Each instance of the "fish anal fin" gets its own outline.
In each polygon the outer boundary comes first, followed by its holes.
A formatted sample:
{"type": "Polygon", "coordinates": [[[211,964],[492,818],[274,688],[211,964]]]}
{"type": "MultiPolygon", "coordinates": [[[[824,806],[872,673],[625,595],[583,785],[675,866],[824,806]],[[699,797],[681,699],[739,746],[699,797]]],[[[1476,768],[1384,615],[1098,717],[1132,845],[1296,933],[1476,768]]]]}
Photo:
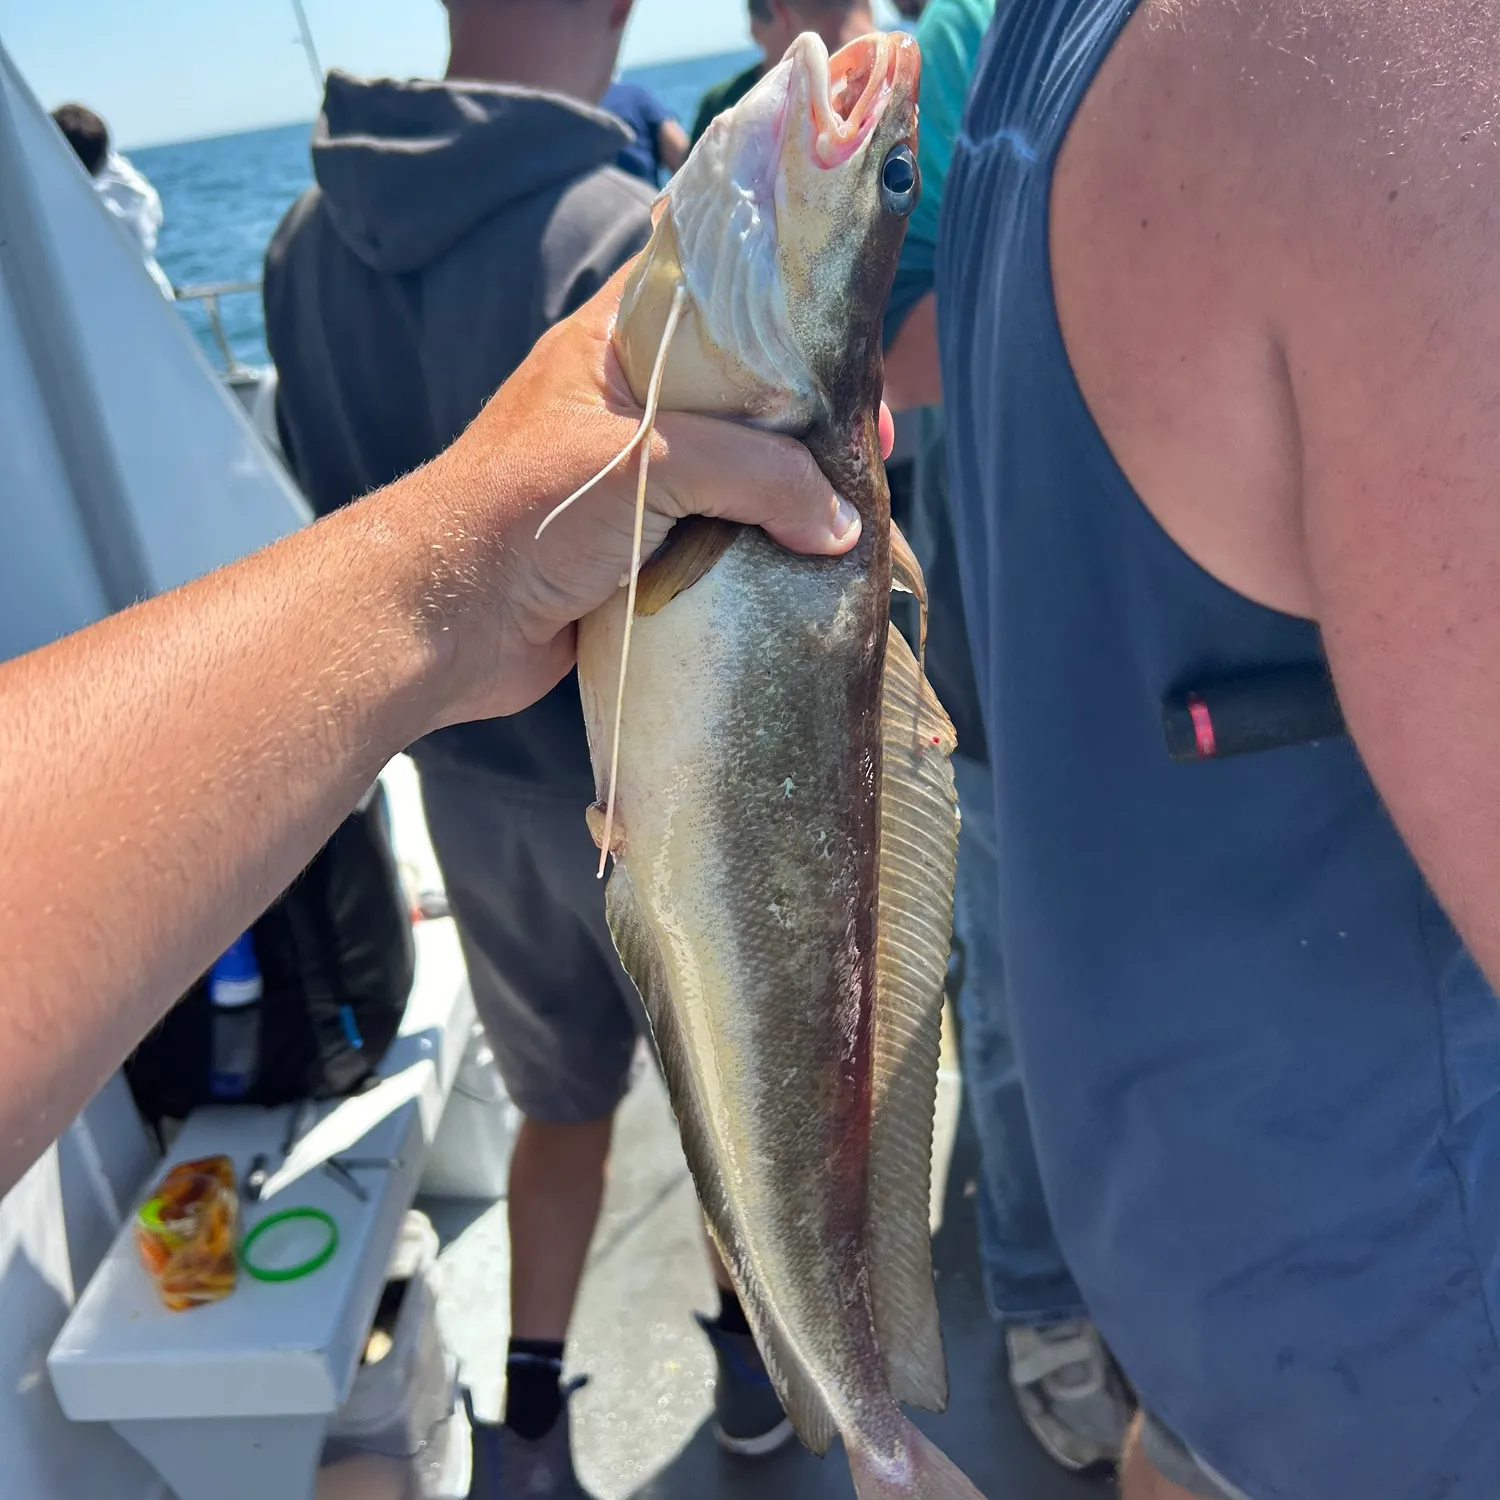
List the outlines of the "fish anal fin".
{"type": "Polygon", "coordinates": [[[928,625],[928,597],[923,572],[914,552],[898,526],[892,521],[890,528],[892,588],[914,595],[918,603],[919,618],[918,671],[925,670],[925,653],[928,625]]]}
{"type": "Polygon", "coordinates": [[[959,818],[950,757],[957,743],[953,728],[902,636],[891,626],[887,647],[882,708],[882,774],[872,1121],[867,1236],[874,1315],[892,1392],[898,1399],[936,1411],[946,1405],[947,1379],[932,1276],[929,1222],[931,1162],[944,985],[950,946],[959,818]]]}
{"type": "Polygon", "coordinates": [[[742,528],[736,523],[703,516],[692,516],[677,523],[664,546],[640,571],[635,608],[637,616],[653,616],[673,599],[690,588],[711,570],[728,549],[742,528]]]}
{"type": "Polygon", "coordinates": [[[662,948],[635,892],[627,864],[617,862],[606,889],[606,917],[619,957],[643,1001],[689,1168],[711,1236],[732,1279],[778,1395],[801,1440],[815,1454],[827,1453],[837,1430],[827,1404],[769,1306],[742,1247],[731,1204],[718,1163],[706,1110],[703,1106],[679,1012],[672,999],[670,973],[662,948]]]}

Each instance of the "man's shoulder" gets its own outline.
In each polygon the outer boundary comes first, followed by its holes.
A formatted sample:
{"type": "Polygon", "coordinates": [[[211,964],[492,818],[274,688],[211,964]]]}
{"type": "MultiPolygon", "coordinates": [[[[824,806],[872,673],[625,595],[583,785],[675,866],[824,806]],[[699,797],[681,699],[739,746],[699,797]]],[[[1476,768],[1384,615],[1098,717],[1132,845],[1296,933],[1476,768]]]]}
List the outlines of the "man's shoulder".
{"type": "Polygon", "coordinates": [[[1320,126],[1340,143],[1367,141],[1374,149],[1445,128],[1445,99],[1457,110],[1472,111],[1474,99],[1487,98],[1492,104],[1500,81],[1500,48],[1478,46],[1460,23],[1473,11],[1469,0],[1424,0],[1420,5],[1369,5],[1368,0],[1263,0],[1252,8],[1231,0],[1146,0],[1116,50],[1139,86],[1130,92],[1143,105],[1169,116],[1194,107],[1210,123],[1245,132],[1273,127],[1281,154],[1301,153],[1311,162],[1328,159],[1329,134],[1307,138],[1291,127],[1296,122],[1320,126]]]}
{"type": "MultiPolygon", "coordinates": [[[[1466,0],[1427,0],[1419,6],[1371,6],[1364,0],[1266,0],[1252,8],[1230,0],[1145,0],[1095,81],[1070,135],[1091,141],[1098,164],[1110,163],[1095,179],[1104,197],[1133,207],[1164,194],[1214,209],[1189,221],[1190,238],[1233,235],[1239,225],[1307,217],[1321,225],[1340,221],[1340,205],[1363,205],[1396,192],[1429,199],[1446,194],[1473,194],[1464,170],[1465,146],[1488,134],[1494,100],[1500,93],[1500,50],[1465,42],[1466,0]]],[[[1143,205],[1135,218],[1154,219],[1143,205]]]]}
{"type": "Polygon", "coordinates": [[[308,187],[293,203],[283,216],[268,244],[265,256],[265,275],[266,295],[271,296],[292,259],[304,253],[303,249],[320,230],[325,213],[321,191],[315,184],[308,187]]]}
{"type": "Polygon", "coordinates": [[[655,191],[643,181],[609,163],[581,174],[562,189],[550,218],[549,228],[571,233],[592,233],[612,237],[623,228],[630,229],[644,225],[649,231],[651,206],[656,196],[655,191]]]}

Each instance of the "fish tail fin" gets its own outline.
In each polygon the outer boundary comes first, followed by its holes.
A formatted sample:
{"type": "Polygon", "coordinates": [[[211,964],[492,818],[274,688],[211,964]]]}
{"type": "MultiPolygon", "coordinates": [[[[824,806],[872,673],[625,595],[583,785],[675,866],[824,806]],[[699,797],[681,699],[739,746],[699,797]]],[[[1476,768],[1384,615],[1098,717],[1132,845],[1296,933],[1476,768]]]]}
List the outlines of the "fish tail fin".
{"type": "Polygon", "coordinates": [[[982,1494],[931,1440],[904,1417],[894,1454],[886,1456],[866,1445],[848,1444],[848,1456],[857,1500],[986,1500],[982,1494]]]}
{"type": "Polygon", "coordinates": [[[638,481],[633,531],[632,557],[627,586],[628,590],[622,639],[610,762],[598,876],[603,877],[611,848],[626,677],[643,547],[643,529],[650,458],[650,436],[654,430],[660,393],[668,352],[688,295],[685,283],[679,283],[674,292],[648,388],[643,416],[637,437],[641,443],[638,481]]]}

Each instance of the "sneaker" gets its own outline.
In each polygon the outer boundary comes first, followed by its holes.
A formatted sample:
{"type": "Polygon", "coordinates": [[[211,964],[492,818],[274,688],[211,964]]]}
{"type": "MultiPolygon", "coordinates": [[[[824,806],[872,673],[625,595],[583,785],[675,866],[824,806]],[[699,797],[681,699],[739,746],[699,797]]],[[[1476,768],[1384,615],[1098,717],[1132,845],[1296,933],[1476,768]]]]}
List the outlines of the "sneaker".
{"type": "Polygon", "coordinates": [[[558,1421],[544,1436],[533,1441],[525,1439],[505,1425],[478,1421],[474,1414],[470,1392],[466,1388],[462,1394],[472,1433],[473,1465],[469,1500],[595,1500],[581,1485],[573,1468],[567,1400],[586,1382],[586,1377],[576,1377],[563,1387],[564,1405],[558,1421]]]}
{"type": "Polygon", "coordinates": [[[1040,1444],[1059,1465],[1074,1472],[1117,1463],[1134,1405],[1124,1381],[1091,1321],[1076,1320],[1040,1328],[1012,1326],[1005,1331],[1010,1377],[1024,1420],[1040,1444]]]}
{"type": "Polygon", "coordinates": [[[714,1396],[714,1434],[722,1449],[739,1456],[759,1457],[777,1450],[795,1434],[793,1428],[780,1403],[752,1335],[723,1331],[716,1322],[696,1313],[696,1319],[712,1346],[718,1367],[714,1396]]]}

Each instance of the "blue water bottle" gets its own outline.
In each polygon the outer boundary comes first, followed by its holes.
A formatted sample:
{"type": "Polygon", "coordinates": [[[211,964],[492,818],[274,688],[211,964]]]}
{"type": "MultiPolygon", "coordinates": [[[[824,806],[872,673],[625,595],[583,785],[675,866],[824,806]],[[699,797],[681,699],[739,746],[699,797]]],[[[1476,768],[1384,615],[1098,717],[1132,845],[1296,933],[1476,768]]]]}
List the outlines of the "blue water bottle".
{"type": "Polygon", "coordinates": [[[259,1068],[261,1007],[264,989],[263,980],[256,958],[251,934],[247,932],[216,962],[210,972],[208,988],[211,1011],[211,1044],[210,1091],[215,1098],[226,1101],[242,1100],[249,1092],[259,1068]]]}

